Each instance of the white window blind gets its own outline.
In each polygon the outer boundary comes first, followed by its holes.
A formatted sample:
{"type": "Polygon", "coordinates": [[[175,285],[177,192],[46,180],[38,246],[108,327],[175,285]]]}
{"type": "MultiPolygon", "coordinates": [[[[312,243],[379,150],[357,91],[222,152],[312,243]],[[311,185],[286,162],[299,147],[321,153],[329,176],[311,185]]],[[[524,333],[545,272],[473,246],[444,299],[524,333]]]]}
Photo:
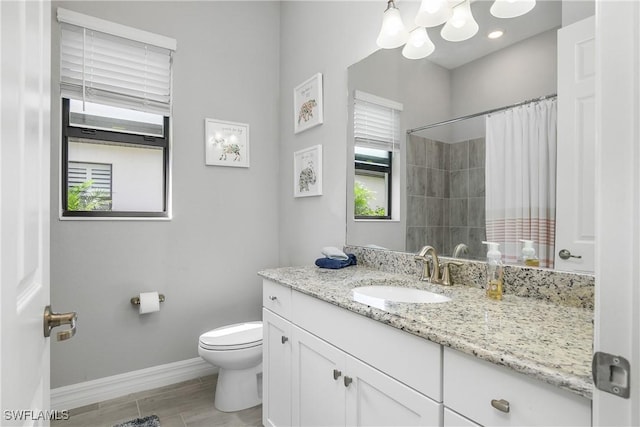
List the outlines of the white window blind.
{"type": "MultiPolygon", "coordinates": [[[[166,115],[170,115],[171,105],[171,77],[172,50],[165,47],[160,47],[145,41],[140,41],[64,22],[59,10],[58,17],[61,22],[61,45],[60,80],[62,96],[69,98],[166,115]]],[[[88,23],[97,19],[87,16],[88,23]]],[[[124,27],[113,23],[115,29],[124,27]]],[[[107,28],[105,21],[97,20],[107,28]]],[[[137,34],[134,28],[130,30],[133,35],[137,34]]]]}
{"type": "Polygon", "coordinates": [[[355,144],[360,147],[380,149],[388,151],[398,151],[401,136],[400,127],[400,113],[402,110],[402,104],[362,92],[356,90],[354,98],[354,132],[355,144]]]}

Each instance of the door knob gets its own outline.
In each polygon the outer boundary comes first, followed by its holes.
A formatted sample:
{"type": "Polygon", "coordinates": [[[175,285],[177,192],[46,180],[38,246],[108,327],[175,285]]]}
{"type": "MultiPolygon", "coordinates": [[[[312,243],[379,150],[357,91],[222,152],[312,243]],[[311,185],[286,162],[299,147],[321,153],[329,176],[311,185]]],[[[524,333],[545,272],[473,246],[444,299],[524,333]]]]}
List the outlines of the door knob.
{"type": "Polygon", "coordinates": [[[53,313],[50,306],[46,306],[44,312],[43,329],[44,327],[44,336],[49,337],[53,328],[66,324],[70,325],[70,328],[56,333],[57,341],[62,341],[67,340],[74,336],[76,332],[77,314],[76,312],[60,313],[53,313]]]}
{"type": "Polygon", "coordinates": [[[570,258],[575,258],[580,259],[583,257],[579,255],[572,255],[570,251],[566,249],[561,249],[558,254],[561,259],[566,260],[570,258]]]}

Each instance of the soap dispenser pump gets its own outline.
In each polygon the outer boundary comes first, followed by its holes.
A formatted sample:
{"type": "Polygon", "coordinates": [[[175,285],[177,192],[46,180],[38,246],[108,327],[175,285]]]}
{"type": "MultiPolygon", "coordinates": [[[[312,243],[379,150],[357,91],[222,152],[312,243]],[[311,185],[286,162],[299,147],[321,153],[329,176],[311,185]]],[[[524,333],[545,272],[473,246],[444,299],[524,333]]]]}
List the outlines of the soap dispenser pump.
{"type": "Polygon", "coordinates": [[[527,266],[539,267],[540,263],[533,246],[533,241],[529,240],[523,240],[519,240],[524,243],[522,250],[522,259],[523,263],[527,266]]]}
{"type": "Polygon", "coordinates": [[[498,243],[484,241],[481,243],[488,245],[489,249],[487,253],[487,277],[486,294],[488,298],[496,300],[502,300],[503,296],[503,281],[504,271],[498,243]]]}

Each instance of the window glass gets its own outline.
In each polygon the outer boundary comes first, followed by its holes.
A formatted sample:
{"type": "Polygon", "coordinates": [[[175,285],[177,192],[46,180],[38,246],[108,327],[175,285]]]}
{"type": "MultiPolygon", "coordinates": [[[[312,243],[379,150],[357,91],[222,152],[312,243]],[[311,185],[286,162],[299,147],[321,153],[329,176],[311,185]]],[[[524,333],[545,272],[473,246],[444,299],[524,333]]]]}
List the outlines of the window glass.
{"type": "Polygon", "coordinates": [[[95,104],[85,104],[85,117],[99,118],[101,122],[100,128],[70,123],[72,118],[84,113],[78,110],[82,103],[63,98],[62,167],[62,217],[168,217],[169,148],[168,131],[170,118],[121,108],[107,107],[95,104]],[[147,126],[151,129],[155,128],[161,135],[155,136],[120,129],[126,123],[147,126]]]}
{"type": "Polygon", "coordinates": [[[69,125],[75,127],[106,130],[127,133],[162,137],[164,134],[162,115],[122,108],[115,107],[71,99],[70,104],[69,125]]]}
{"type": "Polygon", "coordinates": [[[84,203],[85,209],[72,209],[72,202],[76,192],[68,192],[69,210],[102,210],[132,212],[162,212],[164,207],[164,157],[162,148],[112,143],[108,141],[92,140],[70,138],[68,142],[68,187],[81,186],[85,197],[93,196],[90,203],[84,203]],[[89,169],[90,173],[86,172],[88,168],[79,168],[78,165],[92,163],[109,163],[109,178],[110,193],[106,191],[106,175],[104,171],[89,169]],[[109,199],[108,209],[104,204],[98,203],[100,199],[109,199]],[[85,181],[79,182],[83,177],[85,181]]]}

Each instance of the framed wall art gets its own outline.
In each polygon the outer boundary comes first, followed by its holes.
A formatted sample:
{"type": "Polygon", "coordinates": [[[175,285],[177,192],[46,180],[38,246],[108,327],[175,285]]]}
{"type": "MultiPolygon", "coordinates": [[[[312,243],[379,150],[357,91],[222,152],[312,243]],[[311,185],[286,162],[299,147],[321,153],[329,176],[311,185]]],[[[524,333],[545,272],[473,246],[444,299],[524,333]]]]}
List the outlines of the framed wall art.
{"type": "Polygon", "coordinates": [[[294,197],[300,197],[317,196],[322,195],[322,145],[318,145],[294,152],[294,197]]]}
{"type": "Polygon", "coordinates": [[[294,88],[294,133],[298,133],[323,123],[323,102],[322,73],[317,74],[294,88]]]}
{"type": "Polygon", "coordinates": [[[249,167],[250,163],[250,129],[249,124],[232,122],[210,119],[205,119],[205,153],[206,155],[205,164],[208,165],[238,167],[249,167]]]}

